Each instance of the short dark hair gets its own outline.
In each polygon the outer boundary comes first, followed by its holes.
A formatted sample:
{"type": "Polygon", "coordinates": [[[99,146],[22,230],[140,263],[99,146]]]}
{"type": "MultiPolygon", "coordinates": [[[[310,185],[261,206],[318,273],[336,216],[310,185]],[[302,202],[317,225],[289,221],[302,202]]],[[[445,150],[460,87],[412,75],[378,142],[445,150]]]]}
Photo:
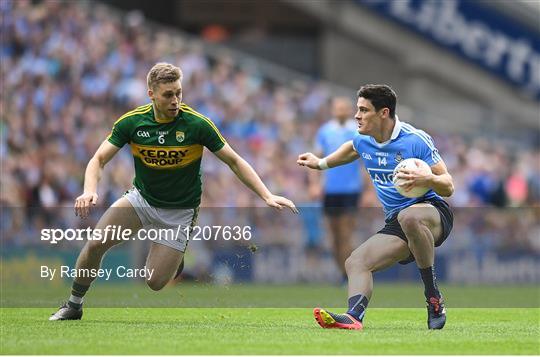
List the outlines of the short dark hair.
{"type": "Polygon", "coordinates": [[[389,114],[391,118],[395,118],[395,111],[397,99],[397,95],[391,87],[387,85],[375,84],[368,84],[361,87],[360,88],[357,93],[357,96],[370,100],[376,111],[378,111],[383,108],[389,108],[389,114]]]}

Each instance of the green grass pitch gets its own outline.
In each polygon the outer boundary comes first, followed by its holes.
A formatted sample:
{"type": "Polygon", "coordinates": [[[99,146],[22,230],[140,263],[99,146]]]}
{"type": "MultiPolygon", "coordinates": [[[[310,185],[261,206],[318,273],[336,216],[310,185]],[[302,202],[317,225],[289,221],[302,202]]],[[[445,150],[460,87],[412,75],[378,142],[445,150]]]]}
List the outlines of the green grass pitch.
{"type": "MultiPolygon", "coordinates": [[[[540,310],[537,302],[519,307],[463,307],[457,297],[465,294],[478,303],[483,290],[491,288],[469,288],[451,287],[443,288],[456,304],[449,304],[447,326],[442,331],[429,331],[426,327],[426,310],[420,307],[393,308],[391,302],[399,293],[417,296],[418,286],[382,286],[379,297],[368,310],[364,331],[323,330],[317,325],[312,315],[312,309],[299,302],[303,295],[311,305],[318,291],[319,298],[334,291],[335,299],[320,300],[331,305],[343,306],[344,289],[332,287],[287,287],[241,286],[228,288],[191,286],[168,288],[163,293],[163,300],[169,305],[171,297],[183,290],[185,296],[183,306],[189,305],[189,299],[212,301],[216,294],[229,292],[231,301],[222,300],[219,307],[151,307],[150,301],[160,301],[160,293],[149,293],[142,287],[109,286],[105,284],[96,286],[89,296],[82,321],[48,322],[47,318],[55,309],[47,295],[40,301],[50,307],[13,307],[16,295],[2,294],[3,306],[0,310],[1,331],[0,354],[333,354],[540,354],[540,310]],[[264,295],[273,297],[265,304],[274,307],[232,307],[233,300],[247,306],[249,301],[259,301],[264,295]],[[112,307],[106,307],[107,299],[116,300],[112,307]],[[279,301],[283,302],[295,307],[280,307],[279,301]]],[[[517,290],[521,296],[527,293],[529,298],[538,298],[538,287],[508,288],[507,294],[517,290]]],[[[50,292],[51,296],[61,291],[66,294],[63,288],[50,292]]],[[[491,305],[496,306],[498,301],[492,300],[491,305]]],[[[36,300],[27,306],[36,306],[36,300]]],[[[503,294],[500,303],[508,296],[503,294]]]]}

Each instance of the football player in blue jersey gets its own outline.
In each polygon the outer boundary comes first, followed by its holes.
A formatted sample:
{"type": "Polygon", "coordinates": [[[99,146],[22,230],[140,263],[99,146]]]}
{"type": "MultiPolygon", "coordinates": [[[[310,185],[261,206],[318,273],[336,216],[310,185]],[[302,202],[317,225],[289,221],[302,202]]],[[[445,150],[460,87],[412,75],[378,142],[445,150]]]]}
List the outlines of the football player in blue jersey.
{"type": "Polygon", "coordinates": [[[446,319],[446,313],[442,296],[436,284],[434,265],[434,247],[440,246],[449,235],[453,224],[453,215],[448,205],[442,198],[452,195],[454,190],[453,181],[430,136],[421,130],[399,120],[395,112],[397,99],[395,92],[388,85],[364,85],[358,92],[356,120],[358,124],[358,135],[324,158],[320,158],[310,152],[299,155],[297,164],[313,169],[324,170],[349,163],[361,157],[373,183],[385,213],[385,226],[354,251],[344,263],[348,278],[348,311],[341,315],[319,308],[313,310],[318,323],[324,328],[362,329],[364,316],[373,288],[372,273],[390,266],[398,262],[404,264],[416,261],[425,289],[428,313],[428,329],[443,329],[446,319]],[[427,162],[432,170],[400,170],[396,176],[404,181],[403,186],[406,191],[416,186],[430,188],[425,195],[415,198],[407,198],[398,193],[393,184],[393,171],[399,162],[408,158],[416,158],[427,162]]]}
{"type": "MultiPolygon", "coordinates": [[[[318,171],[311,169],[309,177],[309,194],[312,199],[322,199],[324,209],[332,239],[332,247],[336,263],[346,282],[347,278],[344,265],[353,250],[352,236],[355,228],[355,216],[359,199],[363,189],[360,162],[356,161],[325,172],[322,178],[318,171]]],[[[321,126],[317,133],[315,143],[317,155],[326,156],[338,149],[342,144],[353,139],[357,132],[357,125],[353,117],[353,104],[350,98],[344,97],[334,97],[331,104],[333,118],[321,126]]]]}

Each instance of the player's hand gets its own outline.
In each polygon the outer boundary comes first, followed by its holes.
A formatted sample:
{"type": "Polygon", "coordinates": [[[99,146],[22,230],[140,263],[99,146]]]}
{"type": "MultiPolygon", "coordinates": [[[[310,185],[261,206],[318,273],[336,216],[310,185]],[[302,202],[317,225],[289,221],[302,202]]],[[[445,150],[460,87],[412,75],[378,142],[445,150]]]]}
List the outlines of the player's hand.
{"type": "Polygon", "coordinates": [[[270,197],[265,200],[266,204],[271,207],[273,207],[281,211],[284,207],[288,207],[293,213],[297,214],[298,210],[295,205],[292,201],[284,197],[275,195],[271,195],[270,197]]]}
{"type": "Polygon", "coordinates": [[[422,167],[418,161],[415,161],[416,165],[416,169],[404,169],[406,168],[399,169],[396,175],[396,179],[403,180],[400,186],[407,192],[413,188],[417,186],[422,187],[431,187],[432,183],[433,173],[428,169],[422,167]]]}
{"type": "Polygon", "coordinates": [[[84,219],[88,216],[90,212],[90,208],[96,205],[98,198],[98,193],[84,193],[75,199],[75,214],[83,219],[84,219]]]}
{"type": "Polygon", "coordinates": [[[320,159],[320,158],[310,152],[309,152],[298,155],[297,164],[301,166],[305,166],[312,169],[320,169],[318,164],[320,159]]]}

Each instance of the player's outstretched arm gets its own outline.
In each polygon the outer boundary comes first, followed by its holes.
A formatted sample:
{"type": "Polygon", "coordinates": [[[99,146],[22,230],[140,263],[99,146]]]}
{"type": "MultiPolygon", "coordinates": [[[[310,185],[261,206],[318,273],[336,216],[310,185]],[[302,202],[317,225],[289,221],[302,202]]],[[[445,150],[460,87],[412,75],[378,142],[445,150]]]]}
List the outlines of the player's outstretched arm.
{"type": "Polygon", "coordinates": [[[318,170],[335,167],[349,163],[359,158],[359,156],[354,149],[352,141],[348,141],[342,145],[335,151],[326,157],[321,159],[312,153],[311,152],[300,154],[297,160],[297,164],[301,166],[305,166],[312,169],[318,169],[318,170]]]}
{"type": "Polygon", "coordinates": [[[75,214],[81,218],[85,218],[89,215],[90,207],[96,205],[98,199],[97,190],[97,186],[101,176],[104,167],[120,149],[120,148],[105,140],[100,146],[94,155],[90,160],[85,171],[84,188],[83,194],[76,198],[75,203],[75,214]]]}
{"type": "Polygon", "coordinates": [[[285,197],[274,195],[267,188],[253,168],[226,143],[224,147],[214,153],[220,160],[227,164],[240,180],[266,202],[268,206],[273,207],[280,210],[287,207],[295,213],[299,213],[293,202],[285,197]]]}

